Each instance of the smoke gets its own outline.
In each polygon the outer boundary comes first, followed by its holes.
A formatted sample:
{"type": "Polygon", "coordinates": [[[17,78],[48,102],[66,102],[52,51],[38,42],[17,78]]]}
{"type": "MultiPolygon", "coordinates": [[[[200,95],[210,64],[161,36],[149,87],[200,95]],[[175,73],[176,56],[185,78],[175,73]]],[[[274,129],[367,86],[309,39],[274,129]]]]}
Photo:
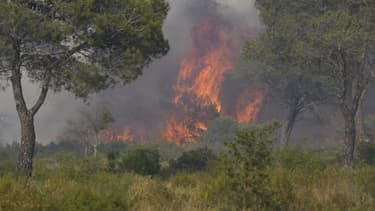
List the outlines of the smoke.
{"type": "Polygon", "coordinates": [[[250,26],[254,26],[259,25],[258,11],[255,7],[255,0],[222,0],[216,0],[216,1],[218,5],[218,10],[221,15],[227,19],[233,21],[235,21],[235,23],[239,23],[246,24],[250,26]]]}
{"type": "MultiPolygon", "coordinates": [[[[258,13],[254,6],[254,0],[170,0],[171,9],[166,20],[164,28],[165,36],[169,40],[171,49],[168,55],[154,62],[144,71],[144,75],[130,84],[101,92],[92,96],[88,105],[77,99],[71,94],[65,92],[57,93],[50,93],[45,104],[36,117],[36,126],[37,138],[39,143],[46,143],[54,141],[64,127],[67,120],[76,118],[79,111],[83,109],[94,108],[98,106],[106,106],[112,111],[116,121],[115,129],[121,130],[125,127],[131,128],[140,133],[146,130],[148,134],[155,134],[162,129],[168,116],[168,113],[171,107],[171,98],[173,95],[173,88],[179,68],[181,59],[189,53],[189,38],[192,28],[200,16],[205,15],[211,11],[201,5],[208,2],[213,5],[211,9],[221,16],[226,21],[250,26],[254,27],[259,26],[258,13]]],[[[19,130],[18,121],[11,89],[8,89],[0,93],[1,104],[0,109],[0,114],[4,114],[4,119],[6,124],[0,122],[0,127],[7,128],[3,130],[2,138],[8,143],[19,139],[19,130]]],[[[25,80],[23,81],[25,93],[28,102],[34,102],[37,98],[39,93],[38,84],[33,84],[25,80]]]]}

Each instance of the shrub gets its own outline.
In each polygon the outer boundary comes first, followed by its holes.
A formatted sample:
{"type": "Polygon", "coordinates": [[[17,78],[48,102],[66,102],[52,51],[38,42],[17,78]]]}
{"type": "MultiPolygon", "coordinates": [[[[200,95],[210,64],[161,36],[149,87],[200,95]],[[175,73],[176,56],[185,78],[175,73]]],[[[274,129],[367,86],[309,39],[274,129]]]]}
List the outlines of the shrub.
{"type": "Polygon", "coordinates": [[[16,163],[14,161],[6,160],[2,160],[4,161],[0,161],[0,176],[9,175],[15,175],[16,163]]]}
{"type": "Polygon", "coordinates": [[[177,172],[192,172],[206,170],[210,161],[216,160],[216,157],[213,152],[206,147],[194,150],[184,152],[180,157],[175,160],[170,161],[170,171],[174,173],[177,172]]]}
{"type": "Polygon", "coordinates": [[[130,171],[143,175],[154,175],[160,172],[160,156],[158,150],[154,149],[144,149],[140,148],[138,149],[132,149],[127,151],[127,152],[122,159],[122,165],[124,169],[130,171]]]}
{"type": "Polygon", "coordinates": [[[359,159],[367,164],[372,165],[375,163],[375,145],[371,142],[360,142],[358,145],[357,150],[357,154],[359,159]]]}
{"type": "Polygon", "coordinates": [[[118,163],[119,153],[117,152],[112,151],[108,153],[107,154],[107,162],[108,160],[107,166],[107,170],[111,172],[115,172],[118,171],[118,163]]]}
{"type": "Polygon", "coordinates": [[[277,122],[261,128],[252,128],[239,130],[236,135],[235,141],[227,144],[229,150],[225,160],[226,166],[225,164],[226,173],[229,179],[228,185],[230,202],[232,203],[240,209],[253,209],[257,210],[277,208],[277,204],[272,199],[274,194],[270,187],[271,180],[268,170],[272,162],[271,156],[272,148],[273,136],[278,126],[277,122]]]}
{"type": "Polygon", "coordinates": [[[224,143],[229,140],[233,140],[234,137],[236,132],[239,127],[238,123],[234,119],[226,117],[219,117],[210,121],[208,126],[208,130],[203,133],[201,139],[200,137],[200,141],[196,144],[202,146],[207,146],[211,149],[216,153],[221,152],[225,149],[224,143]]]}

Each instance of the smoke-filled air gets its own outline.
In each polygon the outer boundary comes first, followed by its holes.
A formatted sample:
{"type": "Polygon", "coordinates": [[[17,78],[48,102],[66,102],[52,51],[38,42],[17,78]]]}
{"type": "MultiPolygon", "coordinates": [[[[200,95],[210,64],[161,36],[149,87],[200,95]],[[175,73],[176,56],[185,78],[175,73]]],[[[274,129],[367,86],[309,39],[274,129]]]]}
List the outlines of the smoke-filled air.
{"type": "Polygon", "coordinates": [[[0,210],[375,210],[375,85],[375,1],[371,0],[284,0],[119,0],[39,1],[0,0],[0,210]]]}

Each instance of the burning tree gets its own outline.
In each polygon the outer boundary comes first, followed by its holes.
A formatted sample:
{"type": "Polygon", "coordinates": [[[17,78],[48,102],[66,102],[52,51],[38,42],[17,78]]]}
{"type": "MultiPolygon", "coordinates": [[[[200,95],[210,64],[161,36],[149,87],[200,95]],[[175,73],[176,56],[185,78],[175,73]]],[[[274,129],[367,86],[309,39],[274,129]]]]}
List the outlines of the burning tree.
{"type": "Polygon", "coordinates": [[[155,58],[165,55],[168,50],[168,42],[163,38],[162,26],[168,10],[168,4],[163,0],[144,1],[138,0],[129,1],[125,0],[109,0],[105,1],[91,0],[70,1],[56,0],[47,0],[43,1],[35,0],[0,0],[0,73],[3,78],[10,79],[21,127],[21,143],[17,167],[20,173],[31,177],[35,142],[36,137],[33,119],[44,103],[49,90],[57,91],[66,90],[74,93],[79,97],[85,97],[89,94],[103,89],[118,82],[128,83],[136,78],[142,73],[143,67],[149,63],[155,58]],[[40,85],[40,95],[35,104],[29,107],[23,93],[22,79],[26,77],[40,85]]]}
{"type": "MultiPolygon", "coordinates": [[[[175,141],[180,144],[195,142],[202,132],[207,130],[208,121],[216,117],[221,114],[232,116],[239,122],[244,123],[249,123],[255,121],[259,112],[264,99],[263,92],[259,91],[252,91],[247,87],[244,89],[235,91],[242,93],[233,105],[226,105],[223,99],[223,84],[225,83],[226,75],[234,69],[235,63],[242,41],[249,38],[253,35],[253,30],[236,26],[223,20],[213,13],[209,13],[207,16],[198,21],[191,33],[191,40],[190,53],[182,60],[180,70],[177,77],[177,81],[174,87],[175,92],[175,96],[173,100],[174,110],[170,113],[163,136],[168,140],[175,141]]],[[[203,5],[207,6],[209,1],[204,1],[203,5]]],[[[239,95],[231,93],[234,97],[239,95]]]]}

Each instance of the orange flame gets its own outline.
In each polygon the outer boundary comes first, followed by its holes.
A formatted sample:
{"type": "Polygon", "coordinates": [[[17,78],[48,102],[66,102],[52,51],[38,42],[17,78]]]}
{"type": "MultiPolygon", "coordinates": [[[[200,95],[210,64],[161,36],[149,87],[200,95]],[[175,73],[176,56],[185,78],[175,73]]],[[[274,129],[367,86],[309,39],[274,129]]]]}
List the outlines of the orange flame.
{"type": "Polygon", "coordinates": [[[164,137],[168,140],[172,140],[176,142],[177,144],[182,145],[188,143],[193,143],[195,142],[195,138],[199,136],[201,132],[207,130],[207,126],[202,122],[195,120],[187,118],[180,119],[177,113],[172,113],[169,118],[169,119],[167,123],[166,131],[164,133],[164,137]]]}
{"type": "Polygon", "coordinates": [[[238,100],[235,111],[236,111],[235,116],[236,120],[240,123],[250,123],[256,121],[262,105],[265,99],[265,96],[263,92],[258,90],[254,91],[250,91],[249,89],[246,89],[242,94],[238,100]]]}
{"type": "MultiPolygon", "coordinates": [[[[176,107],[174,111],[170,113],[163,136],[167,140],[174,141],[179,144],[196,142],[202,131],[208,130],[207,122],[215,116],[207,113],[213,107],[216,114],[223,113],[223,104],[221,99],[222,87],[225,78],[225,74],[233,70],[237,52],[240,47],[240,37],[244,35],[243,30],[238,30],[231,26],[222,23],[217,19],[213,17],[208,17],[196,27],[192,31],[192,43],[190,55],[182,61],[176,84],[174,88],[176,93],[173,102],[176,107]]],[[[238,100],[238,102],[232,115],[239,122],[247,123],[255,121],[259,112],[264,99],[262,92],[256,92],[253,96],[249,90],[245,90],[238,100]],[[255,99],[251,99],[254,95],[255,99]]]]}
{"type": "Polygon", "coordinates": [[[174,103],[177,104],[181,103],[182,96],[186,94],[196,97],[196,104],[206,107],[213,105],[216,107],[217,112],[221,112],[222,108],[222,104],[220,100],[220,96],[221,86],[224,79],[224,73],[225,73],[233,69],[234,65],[233,61],[234,59],[233,55],[235,54],[233,48],[234,41],[230,41],[224,28],[215,19],[210,17],[205,20],[199,27],[195,29],[193,36],[196,39],[192,41],[194,45],[190,56],[182,61],[180,72],[178,76],[175,88],[177,94],[174,99],[174,103]]]}
{"type": "Polygon", "coordinates": [[[113,131],[109,129],[105,129],[101,131],[101,135],[104,139],[109,141],[112,142],[117,141],[124,142],[133,141],[135,140],[135,136],[132,133],[130,129],[126,128],[121,132],[120,133],[116,133],[113,131]]]}

